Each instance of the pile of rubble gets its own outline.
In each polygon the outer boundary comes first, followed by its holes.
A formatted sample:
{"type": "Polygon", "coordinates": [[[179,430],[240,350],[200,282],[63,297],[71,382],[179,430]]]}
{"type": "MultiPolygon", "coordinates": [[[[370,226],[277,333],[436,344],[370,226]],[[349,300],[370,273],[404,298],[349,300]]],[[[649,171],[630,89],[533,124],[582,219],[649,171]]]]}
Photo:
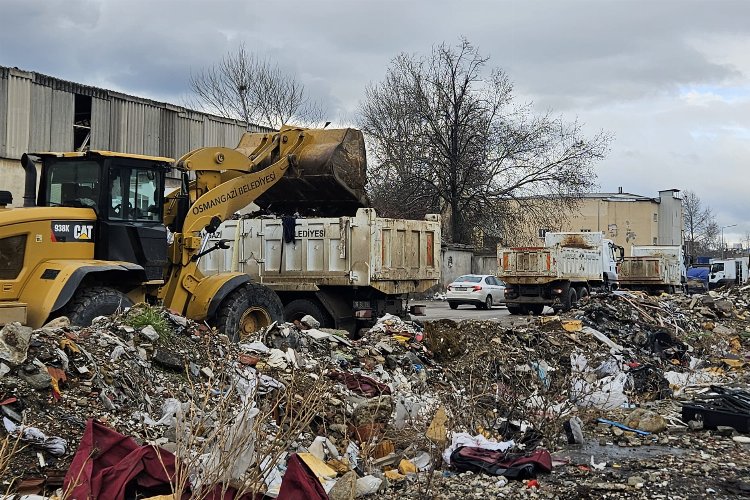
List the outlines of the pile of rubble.
{"type": "Polygon", "coordinates": [[[743,413],[750,342],[750,290],[746,288],[697,296],[666,295],[658,297],[626,292],[591,296],[575,310],[558,317],[515,317],[509,322],[439,320],[422,324],[386,315],[362,338],[353,341],[342,331],[323,329],[311,316],[293,324],[274,325],[237,343],[171,312],[136,306],[119,317],[99,318],[91,327],[77,328],[60,319],[36,331],[10,324],[0,331],[0,408],[4,416],[7,444],[0,456],[0,473],[13,491],[80,496],[113,494],[105,485],[140,494],[206,497],[229,490],[238,498],[258,493],[281,498],[350,498],[372,494],[387,498],[519,496],[702,496],[709,492],[727,496],[750,493],[750,456],[743,422],[750,425],[750,395],[743,413]],[[115,473],[124,457],[137,456],[144,470],[121,477],[115,473]],[[113,443],[113,450],[101,450],[101,442],[113,443]]]}

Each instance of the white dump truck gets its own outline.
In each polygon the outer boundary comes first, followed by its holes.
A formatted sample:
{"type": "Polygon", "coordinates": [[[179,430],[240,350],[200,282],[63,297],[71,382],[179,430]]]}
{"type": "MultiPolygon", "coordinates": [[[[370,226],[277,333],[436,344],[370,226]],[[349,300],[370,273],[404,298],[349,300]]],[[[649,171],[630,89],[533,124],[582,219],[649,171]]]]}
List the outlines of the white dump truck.
{"type": "Polygon", "coordinates": [[[325,326],[355,331],[370,324],[385,313],[401,315],[407,314],[409,293],[421,293],[438,284],[440,277],[441,224],[439,215],[427,215],[425,220],[378,218],[373,208],[359,208],[354,216],[314,218],[249,218],[225,221],[209,239],[209,244],[223,240],[229,248],[215,251],[202,258],[199,267],[204,274],[235,270],[249,274],[252,279],[273,289],[283,301],[287,321],[298,319],[310,314],[325,326]]]}
{"type": "Polygon", "coordinates": [[[644,246],[635,246],[631,247],[631,256],[624,258],[618,269],[619,287],[635,290],[640,290],[653,293],[665,292],[673,293],[677,290],[684,290],[686,285],[686,269],[682,249],[680,245],[644,246]]]}
{"type": "Polygon", "coordinates": [[[623,248],[616,245],[601,232],[548,232],[545,236],[545,247],[531,247],[509,248],[498,246],[498,277],[506,283],[505,296],[507,306],[510,314],[541,314],[545,305],[550,306],[557,310],[568,310],[582,297],[587,296],[592,288],[615,288],[618,282],[617,263],[623,259],[623,248]]]}

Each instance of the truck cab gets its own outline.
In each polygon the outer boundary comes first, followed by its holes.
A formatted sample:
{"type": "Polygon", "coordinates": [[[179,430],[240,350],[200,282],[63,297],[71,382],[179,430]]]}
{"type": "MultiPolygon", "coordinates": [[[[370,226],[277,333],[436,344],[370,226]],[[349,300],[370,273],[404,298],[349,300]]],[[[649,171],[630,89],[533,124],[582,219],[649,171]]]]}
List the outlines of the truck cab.
{"type": "Polygon", "coordinates": [[[624,258],[624,251],[623,247],[616,245],[611,239],[604,239],[601,246],[602,256],[602,265],[603,273],[609,283],[618,283],[618,267],[624,258]]]}
{"type": "Polygon", "coordinates": [[[38,153],[43,164],[36,206],[90,208],[96,216],[89,224],[80,224],[79,235],[75,234],[75,225],[64,224],[52,225],[52,236],[58,241],[67,238],[80,239],[81,235],[86,236],[94,243],[94,259],[129,262],[144,267],[147,280],[162,280],[167,261],[167,231],[163,222],[164,190],[165,176],[173,161],[169,158],[155,157],[98,151],[75,153],[38,153]]]}
{"type": "Polygon", "coordinates": [[[748,264],[746,259],[715,259],[710,262],[709,288],[715,288],[720,286],[733,284],[742,285],[748,281],[748,264]]]}

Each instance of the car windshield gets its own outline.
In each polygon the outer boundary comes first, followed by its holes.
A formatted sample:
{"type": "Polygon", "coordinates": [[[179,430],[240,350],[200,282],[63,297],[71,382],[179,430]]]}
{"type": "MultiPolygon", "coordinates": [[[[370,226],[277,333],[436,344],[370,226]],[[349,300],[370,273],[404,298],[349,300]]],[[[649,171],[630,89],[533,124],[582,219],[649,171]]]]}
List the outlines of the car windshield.
{"type": "Polygon", "coordinates": [[[482,280],[481,276],[466,275],[464,276],[460,276],[454,281],[459,282],[465,282],[478,283],[482,280]]]}

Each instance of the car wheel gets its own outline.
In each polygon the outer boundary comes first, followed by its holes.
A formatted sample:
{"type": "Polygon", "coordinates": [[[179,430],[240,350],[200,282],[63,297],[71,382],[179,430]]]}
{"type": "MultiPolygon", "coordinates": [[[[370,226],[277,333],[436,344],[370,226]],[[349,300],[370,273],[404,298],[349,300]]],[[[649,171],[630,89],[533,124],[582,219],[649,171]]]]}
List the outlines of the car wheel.
{"type": "Polygon", "coordinates": [[[485,300],[484,307],[485,310],[489,310],[492,309],[493,303],[493,301],[491,295],[488,295],[485,300]]]}
{"type": "Polygon", "coordinates": [[[449,305],[450,309],[454,310],[457,309],[459,304],[456,302],[449,302],[449,305]]]}

